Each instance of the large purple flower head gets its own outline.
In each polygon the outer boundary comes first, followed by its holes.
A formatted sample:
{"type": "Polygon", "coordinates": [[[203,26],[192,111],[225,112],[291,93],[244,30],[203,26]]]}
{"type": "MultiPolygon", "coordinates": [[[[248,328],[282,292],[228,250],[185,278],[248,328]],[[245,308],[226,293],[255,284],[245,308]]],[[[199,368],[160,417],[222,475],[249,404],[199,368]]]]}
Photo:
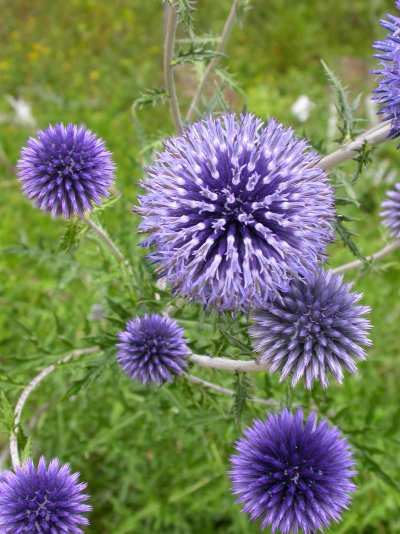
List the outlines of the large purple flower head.
{"type": "Polygon", "coordinates": [[[102,197],[109,196],[108,190],[114,181],[114,165],[103,141],[83,126],[57,124],[37,133],[37,138],[31,137],[28,141],[27,147],[22,149],[22,154],[17,166],[19,178],[24,192],[34,205],[44,211],[58,217],[70,218],[74,213],[82,215],[85,210],[91,210],[94,203],[100,205],[102,197]]]}
{"type": "Polygon", "coordinates": [[[303,426],[303,411],[292,414],[285,409],[278,415],[269,415],[266,420],[254,420],[253,425],[244,431],[244,436],[237,441],[236,446],[237,454],[231,457],[232,468],[230,472],[234,494],[239,496],[237,501],[243,505],[243,511],[250,514],[250,520],[262,519],[261,529],[271,526],[273,532],[279,531],[283,534],[296,534],[300,532],[311,534],[328,527],[331,521],[338,521],[350,502],[349,494],[356,489],[350,478],[356,473],[353,469],[354,463],[351,450],[346,440],[335,427],[330,427],[325,419],[317,426],[315,413],[311,414],[303,426]]]}
{"type": "MultiPolygon", "coordinates": [[[[378,88],[373,91],[374,95],[373,98],[379,101],[382,106],[379,113],[383,115],[385,120],[390,120],[392,125],[391,133],[391,137],[396,137],[400,135],[400,17],[388,14],[386,19],[381,20],[381,25],[389,32],[385,40],[375,42],[373,46],[380,52],[374,56],[381,61],[381,69],[372,72],[379,75],[379,81],[378,88]]],[[[396,6],[400,11],[400,2],[396,1],[396,6]]]]}
{"type": "Polygon", "coordinates": [[[189,353],[187,346],[187,341],[183,336],[183,329],[172,319],[158,314],[146,315],[142,317],[137,317],[132,321],[128,321],[125,331],[119,333],[120,343],[116,345],[119,349],[118,361],[123,369],[132,380],[146,384],[153,384],[162,385],[167,381],[172,381],[174,373],[180,375],[187,364],[185,360],[189,353]]]}
{"type": "Polygon", "coordinates": [[[356,305],[362,296],[351,291],[352,283],[343,284],[343,277],[318,268],[307,280],[296,279],[292,281],[289,291],[281,295],[273,301],[267,303],[264,308],[255,310],[253,316],[253,323],[250,330],[254,348],[260,355],[260,361],[267,364],[270,372],[281,372],[281,382],[288,376],[292,376],[292,386],[296,385],[299,380],[303,378],[307,388],[311,388],[314,382],[319,380],[323,387],[327,387],[330,372],[339,383],[343,378],[343,367],[352,374],[357,370],[355,360],[365,360],[365,352],[362,346],[370,344],[367,333],[371,323],[362,316],[369,311],[369,307],[356,305]]]}
{"type": "Polygon", "coordinates": [[[166,141],[164,150],[156,154],[155,163],[147,169],[148,179],[143,185],[148,194],[139,197],[140,205],[137,211],[144,219],[138,228],[151,234],[144,244],[156,246],[150,257],[158,265],[158,271],[172,286],[174,292],[218,310],[247,310],[254,305],[262,303],[280,289],[286,289],[293,276],[304,274],[323,258],[326,246],[331,237],[333,213],[333,196],[324,171],[316,166],[320,155],[309,150],[306,142],[296,138],[291,130],[271,119],[265,127],[261,120],[249,114],[239,117],[232,114],[226,114],[216,118],[210,117],[193,124],[179,136],[166,141]]]}
{"type": "Polygon", "coordinates": [[[78,482],[79,473],[72,474],[68,464],[61,465],[57,459],[53,459],[47,467],[43,456],[39,462],[37,470],[30,459],[25,462],[22,467],[17,468],[15,473],[7,471],[0,475],[0,531],[5,534],[63,534],[83,534],[82,526],[88,525],[88,520],[82,514],[91,511],[91,506],[84,504],[88,497],[84,492],[87,484],[78,482]]]}
{"type": "Polygon", "coordinates": [[[391,235],[397,239],[400,239],[400,183],[395,184],[395,189],[388,192],[387,195],[388,198],[382,204],[383,210],[381,214],[383,218],[383,222],[384,226],[388,227],[391,235]]]}

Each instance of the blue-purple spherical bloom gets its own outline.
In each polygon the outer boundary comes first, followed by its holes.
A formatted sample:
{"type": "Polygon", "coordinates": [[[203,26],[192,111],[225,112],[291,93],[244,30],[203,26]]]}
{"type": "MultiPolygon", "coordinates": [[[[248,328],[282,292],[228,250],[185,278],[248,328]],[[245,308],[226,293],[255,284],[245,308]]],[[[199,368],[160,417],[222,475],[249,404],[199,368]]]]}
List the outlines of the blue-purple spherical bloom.
{"type": "Polygon", "coordinates": [[[383,210],[381,214],[383,218],[383,222],[384,226],[388,227],[390,234],[397,239],[400,239],[400,183],[395,184],[395,189],[388,192],[387,195],[388,198],[382,204],[383,210]]]}
{"type": "Polygon", "coordinates": [[[103,141],[83,126],[57,124],[37,133],[37,137],[32,137],[28,140],[27,147],[22,149],[22,154],[17,166],[19,178],[25,195],[32,201],[34,205],[45,212],[58,217],[70,218],[73,214],[82,215],[85,210],[92,210],[94,203],[100,205],[102,197],[109,196],[108,190],[114,181],[114,165],[103,141]]]}
{"type": "Polygon", "coordinates": [[[313,412],[303,425],[303,414],[301,410],[293,414],[284,409],[279,415],[269,415],[266,420],[254,420],[253,425],[244,431],[244,436],[237,441],[236,448],[237,454],[231,457],[232,468],[230,474],[234,494],[238,496],[238,503],[243,504],[243,511],[249,514],[252,521],[262,518],[261,528],[271,527],[273,532],[278,531],[282,534],[296,534],[300,532],[311,534],[328,527],[332,521],[339,521],[343,512],[350,503],[350,494],[356,488],[350,479],[354,476],[352,452],[346,440],[336,427],[330,427],[325,419],[318,426],[313,412]]]}
{"type": "Polygon", "coordinates": [[[91,510],[91,506],[85,504],[88,498],[84,492],[87,484],[78,482],[79,473],[72,474],[68,464],[60,465],[58,459],[53,459],[48,466],[42,456],[36,469],[31,459],[25,462],[22,467],[17,468],[15,473],[7,470],[0,475],[0,532],[6,534],[79,534],[83,533],[82,526],[88,525],[88,519],[83,515],[91,510]]]}
{"type": "Polygon", "coordinates": [[[148,178],[143,185],[148,194],[139,197],[140,206],[136,211],[144,218],[138,229],[151,234],[144,244],[155,245],[150,257],[158,266],[157,272],[170,283],[175,293],[218,310],[247,310],[273,296],[277,290],[285,290],[293,276],[304,275],[323,258],[327,244],[332,237],[333,195],[324,171],[316,165],[320,157],[316,152],[309,150],[306,141],[297,139],[291,131],[272,119],[265,126],[261,120],[250,114],[238,117],[233,114],[226,114],[216,118],[210,117],[193,124],[179,136],[167,140],[163,151],[156,154],[154,164],[147,169],[148,178]]]}
{"type": "Polygon", "coordinates": [[[291,375],[293,387],[302,378],[307,388],[311,388],[315,381],[320,381],[323,387],[327,387],[329,382],[328,377],[330,373],[340,383],[343,379],[343,368],[353,374],[357,370],[355,361],[365,359],[365,351],[363,347],[371,344],[367,334],[371,324],[362,316],[369,311],[369,307],[357,305],[361,295],[351,291],[352,283],[343,283],[343,277],[319,268],[305,280],[297,279],[293,280],[289,290],[253,313],[253,322],[249,330],[254,348],[260,355],[260,362],[267,364],[270,372],[281,372],[281,381],[291,375]]]}
{"type": "Polygon", "coordinates": [[[173,375],[180,375],[187,364],[185,360],[189,354],[187,346],[187,341],[183,336],[183,329],[172,319],[158,314],[146,315],[138,317],[126,324],[126,329],[118,335],[120,342],[116,345],[119,349],[118,356],[118,362],[130,378],[143,384],[155,384],[159,386],[173,379],[173,375]]]}
{"type": "MultiPolygon", "coordinates": [[[[373,73],[379,75],[379,81],[378,88],[373,91],[373,98],[379,101],[382,106],[379,113],[383,115],[385,120],[390,120],[392,126],[391,133],[391,137],[396,137],[400,135],[400,17],[388,14],[386,19],[381,20],[382,26],[389,32],[385,40],[375,42],[373,46],[380,52],[374,56],[380,60],[381,67],[373,73]]],[[[396,2],[396,6],[400,11],[400,2],[396,2]]]]}

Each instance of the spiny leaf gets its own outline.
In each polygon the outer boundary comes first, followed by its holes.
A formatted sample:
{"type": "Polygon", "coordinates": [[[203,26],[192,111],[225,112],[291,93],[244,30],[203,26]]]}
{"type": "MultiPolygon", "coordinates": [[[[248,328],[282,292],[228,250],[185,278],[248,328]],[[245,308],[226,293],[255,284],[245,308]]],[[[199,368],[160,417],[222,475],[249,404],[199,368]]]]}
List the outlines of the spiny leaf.
{"type": "Polygon", "coordinates": [[[235,371],[234,390],[234,401],[233,408],[237,424],[239,428],[241,428],[242,414],[246,408],[246,404],[247,400],[251,397],[251,391],[253,388],[252,384],[246,373],[235,371]]]}
{"type": "Polygon", "coordinates": [[[220,78],[221,82],[225,84],[231,89],[237,93],[243,95],[245,94],[243,90],[239,85],[235,78],[237,78],[226,69],[217,69],[216,72],[217,76],[220,78]]]}
{"type": "Polygon", "coordinates": [[[175,65],[187,63],[191,63],[204,61],[218,57],[224,56],[225,54],[208,49],[206,45],[197,45],[193,42],[188,49],[180,49],[171,64],[175,65]]]}
{"type": "Polygon", "coordinates": [[[354,138],[354,128],[356,120],[353,118],[353,114],[360,99],[357,99],[351,104],[349,100],[349,93],[347,87],[345,87],[336,75],[326,64],[322,59],[321,61],[322,65],[329,82],[333,90],[337,100],[336,105],[340,121],[338,128],[341,135],[337,142],[349,141],[354,138]]]}
{"type": "Polygon", "coordinates": [[[175,0],[174,3],[178,17],[179,21],[183,24],[184,28],[191,38],[194,38],[193,19],[193,14],[195,10],[195,2],[192,0],[175,0]]]}
{"type": "Polygon", "coordinates": [[[361,148],[357,150],[358,156],[353,158],[357,163],[357,167],[355,172],[350,183],[354,184],[358,179],[362,173],[365,168],[372,162],[373,158],[374,147],[365,140],[361,148]]]}
{"type": "Polygon", "coordinates": [[[111,207],[113,207],[120,198],[120,195],[112,195],[108,198],[104,198],[102,201],[101,205],[98,206],[96,205],[93,210],[93,213],[98,214],[103,212],[111,207]]]}
{"type": "Polygon", "coordinates": [[[343,225],[342,221],[344,220],[344,216],[339,215],[336,219],[335,226],[336,231],[338,232],[343,242],[349,249],[353,254],[353,255],[367,264],[368,262],[366,258],[362,254],[353,240],[352,237],[353,234],[343,225]]]}
{"type": "Polygon", "coordinates": [[[67,254],[73,249],[77,247],[86,229],[78,218],[73,218],[68,221],[65,233],[64,234],[59,245],[59,251],[67,254]]]}
{"type": "Polygon", "coordinates": [[[133,103],[133,109],[140,109],[145,106],[150,105],[154,106],[158,104],[163,104],[168,98],[168,92],[163,88],[151,88],[147,89],[140,93],[140,95],[133,103]]]}

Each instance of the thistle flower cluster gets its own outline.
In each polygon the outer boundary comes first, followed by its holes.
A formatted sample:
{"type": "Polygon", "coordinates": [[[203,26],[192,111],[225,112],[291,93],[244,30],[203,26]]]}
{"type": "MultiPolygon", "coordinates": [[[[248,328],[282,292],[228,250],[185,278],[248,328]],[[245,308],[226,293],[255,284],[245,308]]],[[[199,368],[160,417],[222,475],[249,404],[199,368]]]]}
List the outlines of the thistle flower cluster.
{"type": "MultiPolygon", "coordinates": [[[[265,124],[250,113],[239,116],[227,112],[217,118],[209,116],[193,124],[176,137],[169,138],[146,171],[145,194],[139,197],[140,231],[150,235],[141,245],[151,247],[150,262],[156,265],[156,273],[171,285],[173,293],[204,305],[209,310],[251,313],[250,337],[262,363],[295,386],[302,379],[309,390],[317,380],[327,388],[330,374],[341,383],[344,369],[354,374],[357,361],[364,360],[370,324],[364,316],[370,309],[358,304],[360,297],[341,277],[320,267],[333,236],[334,207],[333,190],[323,169],[317,165],[321,157],[289,129],[272,119],[265,124]]],[[[312,534],[330,526],[348,507],[353,490],[354,462],[349,443],[335,427],[330,427],[325,419],[317,425],[314,412],[304,421],[301,409],[294,414],[285,409],[280,413],[255,420],[236,443],[230,473],[233,491],[252,521],[261,518],[261,529],[271,527],[272,532],[312,534]]],[[[82,126],[56,124],[30,138],[17,165],[23,192],[38,208],[57,217],[81,216],[107,195],[114,179],[114,164],[102,140],[82,126]]],[[[79,534],[88,522],[84,514],[91,510],[84,492],[86,485],[78,482],[79,476],[55,459],[47,465],[42,457],[36,469],[31,459],[13,473],[8,470],[0,476],[0,530],[6,534],[64,533],[79,534]]],[[[183,330],[172,318],[155,314],[129,320],[119,336],[117,360],[125,373],[137,383],[162,385],[185,371],[189,352],[183,330]]],[[[400,17],[390,15],[380,23],[389,33],[385,40],[374,42],[381,64],[378,87],[373,96],[381,105],[380,113],[392,124],[391,137],[400,136],[400,17]]],[[[382,205],[384,222],[393,236],[400,240],[400,183],[382,205]]]]}
{"type": "Polygon", "coordinates": [[[355,361],[365,359],[364,347],[371,344],[366,334],[371,324],[362,316],[369,311],[369,307],[357,305],[362,295],[350,291],[352,283],[343,284],[343,277],[318,268],[307,280],[297,279],[292,281],[289,291],[281,295],[262,309],[256,310],[252,317],[253,321],[250,332],[255,350],[260,353],[260,362],[268,364],[270,372],[281,372],[281,381],[287,377],[292,376],[292,386],[296,385],[300,379],[304,379],[306,387],[310,389],[315,381],[319,380],[324,388],[329,384],[328,374],[332,374],[339,383],[343,381],[342,367],[351,373],[357,372],[355,361]]]}
{"type": "MultiPolygon", "coordinates": [[[[374,56],[381,60],[381,68],[372,72],[379,75],[379,81],[378,88],[373,91],[374,97],[382,106],[379,113],[383,115],[385,120],[390,120],[392,125],[391,134],[392,138],[400,136],[400,90],[399,86],[400,58],[400,17],[388,14],[386,19],[381,20],[381,25],[389,32],[385,40],[375,42],[373,46],[380,52],[374,56]]],[[[396,2],[397,9],[400,10],[400,2],[396,2]]]]}
{"type": "Polygon", "coordinates": [[[85,210],[92,210],[94,203],[100,205],[102,198],[109,195],[108,191],[114,180],[114,165],[111,159],[111,154],[106,150],[104,142],[83,126],[57,124],[37,133],[37,138],[31,137],[28,141],[27,147],[22,149],[22,155],[17,165],[19,177],[24,194],[40,209],[57,217],[69,218],[74,214],[81,216],[85,210]]]}
{"type": "Polygon", "coordinates": [[[157,314],[149,315],[147,314],[143,317],[137,317],[132,321],[128,321],[125,331],[119,333],[118,354],[118,361],[122,368],[131,379],[143,384],[155,384],[159,386],[173,379],[173,375],[181,375],[186,364],[185,359],[188,355],[187,341],[183,336],[183,330],[173,319],[157,314]]]}
{"type": "Polygon", "coordinates": [[[279,415],[269,415],[266,420],[256,420],[244,432],[244,436],[237,441],[236,448],[237,453],[231,457],[232,467],[230,473],[234,495],[238,495],[238,503],[242,504],[244,512],[250,514],[250,520],[262,519],[261,528],[272,527],[272,532],[278,531],[284,534],[296,534],[300,532],[310,534],[328,527],[332,521],[337,521],[350,502],[349,494],[356,489],[351,479],[355,474],[351,449],[346,440],[335,427],[331,428],[325,419],[317,426],[314,412],[303,424],[303,414],[301,410],[293,414],[284,409],[279,415]]]}
{"type": "Polygon", "coordinates": [[[61,465],[57,459],[53,459],[48,466],[42,456],[36,469],[31,459],[25,462],[22,467],[18,467],[15,473],[7,470],[0,475],[0,531],[4,534],[62,534],[83,534],[81,527],[89,524],[87,518],[83,515],[91,510],[91,506],[85,503],[89,497],[84,492],[87,484],[78,482],[79,473],[71,474],[69,464],[61,465]]]}
{"type": "Polygon", "coordinates": [[[139,229],[152,235],[142,244],[155,247],[149,256],[152,262],[158,264],[157,272],[171,284],[173,292],[217,310],[247,310],[255,305],[260,305],[281,290],[287,290],[293,277],[304,276],[324,257],[327,244],[332,239],[333,194],[324,171],[317,166],[319,155],[308,148],[306,141],[298,140],[291,131],[272,119],[265,127],[261,120],[249,114],[237,118],[234,114],[226,114],[217,118],[209,117],[192,125],[178,137],[167,140],[163,151],[157,153],[154,164],[147,169],[148,178],[143,185],[148,194],[139,197],[140,206],[136,211],[144,218],[139,229]]]}

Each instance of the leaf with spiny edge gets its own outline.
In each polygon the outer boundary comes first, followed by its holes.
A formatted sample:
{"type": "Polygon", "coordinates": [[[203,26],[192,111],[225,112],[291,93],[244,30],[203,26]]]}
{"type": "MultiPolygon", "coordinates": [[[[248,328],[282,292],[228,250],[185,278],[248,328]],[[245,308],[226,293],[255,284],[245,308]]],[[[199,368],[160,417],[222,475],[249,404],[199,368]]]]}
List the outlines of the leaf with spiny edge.
{"type": "Polygon", "coordinates": [[[234,388],[234,398],[233,409],[235,416],[236,421],[238,428],[241,428],[242,416],[245,410],[247,405],[247,401],[251,396],[251,391],[254,387],[249,378],[247,374],[243,372],[235,371],[234,388]]]}
{"type": "Polygon", "coordinates": [[[197,45],[193,43],[186,49],[180,49],[177,54],[172,61],[171,64],[173,66],[186,63],[203,62],[214,58],[219,57],[225,56],[225,54],[209,49],[208,49],[206,45],[197,45]]]}
{"type": "Polygon", "coordinates": [[[163,88],[149,88],[151,89],[146,89],[142,92],[141,92],[139,97],[135,99],[132,105],[133,109],[140,109],[146,106],[150,105],[154,106],[160,104],[164,104],[169,96],[167,91],[163,88]]]}
{"type": "Polygon", "coordinates": [[[341,136],[337,141],[341,143],[352,140],[356,134],[355,125],[360,119],[354,119],[353,115],[359,103],[360,99],[358,96],[351,104],[349,98],[349,92],[347,87],[345,87],[337,76],[327,65],[323,60],[321,60],[322,66],[335,95],[337,101],[336,106],[340,121],[338,125],[338,129],[341,135],[341,136]]]}

